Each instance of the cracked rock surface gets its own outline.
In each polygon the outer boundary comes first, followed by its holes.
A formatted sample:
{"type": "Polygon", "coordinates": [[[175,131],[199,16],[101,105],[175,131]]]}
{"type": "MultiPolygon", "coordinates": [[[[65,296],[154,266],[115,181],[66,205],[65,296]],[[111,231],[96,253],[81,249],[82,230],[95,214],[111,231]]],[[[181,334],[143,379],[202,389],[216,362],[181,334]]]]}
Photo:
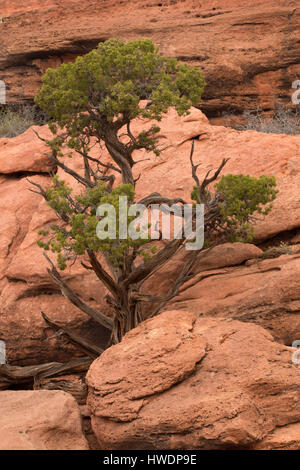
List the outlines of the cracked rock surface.
{"type": "Polygon", "coordinates": [[[32,391],[28,390],[16,391],[0,391],[0,450],[88,450],[88,445],[82,431],[79,407],[74,399],[70,394],[60,391],[50,391],[40,390],[32,391]]]}
{"type": "Polygon", "coordinates": [[[148,320],[126,335],[122,342],[106,351],[102,356],[94,361],[87,375],[89,390],[88,404],[92,417],[93,429],[102,449],[212,449],[299,448],[300,438],[298,433],[300,418],[300,379],[297,368],[291,361],[293,349],[275,342],[271,334],[259,326],[234,320],[230,320],[198,317],[187,311],[165,311],[156,318],[148,320]]]}
{"type": "Polygon", "coordinates": [[[126,2],[119,0],[28,0],[24,3],[17,0],[1,0],[0,40],[0,65],[1,79],[7,83],[8,102],[24,102],[32,99],[41,83],[41,78],[47,67],[57,67],[63,62],[68,62],[96,47],[98,43],[112,37],[119,37],[124,40],[151,39],[159,46],[162,54],[173,57],[200,68],[204,74],[208,85],[203,96],[202,109],[212,117],[217,117],[224,111],[240,112],[259,107],[265,110],[274,109],[276,103],[291,103],[292,82],[299,77],[300,69],[299,17],[300,11],[298,1],[274,0],[207,0],[203,2],[196,0],[165,0],[160,2],[156,0],[131,0],[126,2]]]}
{"type": "MultiPolygon", "coordinates": [[[[38,195],[29,191],[32,187],[26,177],[47,189],[52,179],[45,173],[47,160],[40,157],[47,152],[44,143],[37,138],[31,128],[23,134],[13,139],[0,139],[0,159],[6,172],[0,175],[0,339],[6,342],[8,362],[13,365],[26,365],[55,361],[64,362],[82,354],[60,336],[53,337],[53,332],[45,323],[41,316],[41,310],[54,320],[104,346],[107,340],[103,331],[64,297],[47,273],[47,262],[36,243],[39,230],[56,221],[54,213],[38,195]]],[[[178,196],[189,202],[193,184],[189,157],[192,138],[195,144],[195,163],[200,163],[199,177],[218,167],[223,158],[231,157],[222,173],[245,174],[258,177],[262,174],[275,175],[279,192],[272,211],[264,220],[258,220],[255,226],[255,237],[260,242],[288,232],[299,250],[300,216],[299,188],[300,184],[300,136],[263,134],[253,131],[241,132],[220,126],[212,126],[200,110],[193,108],[188,116],[179,117],[172,108],[160,123],[159,145],[165,149],[158,158],[137,150],[133,158],[141,160],[134,171],[134,178],[141,176],[136,186],[137,201],[156,190],[168,197],[178,196]]],[[[283,255],[275,259],[261,260],[262,250],[252,244],[222,244],[198,260],[194,279],[184,285],[178,296],[167,305],[167,309],[187,310],[197,314],[225,316],[258,323],[272,332],[277,339],[287,344],[297,339],[300,326],[300,254],[283,255]],[[250,259],[254,264],[246,264],[250,259]]],[[[64,271],[63,276],[86,303],[109,315],[110,311],[105,301],[105,292],[93,272],[88,272],[78,262],[64,271]]],[[[184,260],[175,257],[147,282],[146,291],[163,296],[184,260]]],[[[67,162],[79,172],[82,168],[82,161],[75,157],[67,162]]],[[[140,132],[145,124],[140,120],[132,124],[133,133],[140,132]]],[[[44,139],[50,134],[46,126],[35,128],[44,139]]],[[[72,185],[71,178],[58,171],[59,176],[72,185]]],[[[99,157],[96,147],[93,156],[99,157]]]]}

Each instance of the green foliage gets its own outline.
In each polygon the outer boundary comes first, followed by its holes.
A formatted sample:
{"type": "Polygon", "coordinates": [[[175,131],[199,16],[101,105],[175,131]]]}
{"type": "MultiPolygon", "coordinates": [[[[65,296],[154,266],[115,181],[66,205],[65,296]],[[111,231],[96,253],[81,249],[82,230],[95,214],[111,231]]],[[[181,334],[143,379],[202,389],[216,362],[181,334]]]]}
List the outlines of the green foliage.
{"type": "MultiPolygon", "coordinates": [[[[191,199],[196,202],[194,203],[200,204],[199,196],[198,194],[198,190],[197,186],[193,186],[193,189],[191,193],[191,199]]],[[[204,192],[205,201],[207,202],[212,199],[211,198],[212,196],[209,190],[205,189],[204,192]]]]}
{"type": "Polygon", "coordinates": [[[72,214],[73,209],[67,199],[67,198],[72,192],[72,188],[68,187],[65,182],[61,180],[56,176],[52,180],[54,186],[53,188],[49,188],[46,192],[47,201],[50,207],[56,211],[59,215],[63,216],[68,214],[72,214]]]}
{"type": "MultiPolygon", "coordinates": [[[[38,234],[42,237],[37,242],[41,248],[57,253],[57,262],[60,269],[64,270],[67,265],[67,261],[73,259],[77,255],[83,255],[88,248],[96,252],[102,252],[115,267],[122,267],[126,256],[135,249],[136,255],[141,255],[146,261],[157,251],[154,246],[141,248],[149,242],[148,238],[133,240],[128,236],[124,239],[120,238],[119,196],[127,196],[127,211],[133,205],[134,195],[134,188],[128,184],[121,184],[109,193],[103,183],[89,190],[85,194],[77,196],[73,199],[69,198],[73,190],[63,182],[56,175],[53,179],[54,186],[46,191],[47,203],[63,218],[67,215],[66,226],[51,225],[50,230],[40,230],[38,234]],[[97,226],[101,218],[97,214],[97,207],[108,203],[115,209],[116,219],[116,239],[100,239],[97,235],[97,226]],[[76,206],[73,205],[76,200],[76,206]]],[[[127,215],[128,226],[136,217],[127,215]]]]}
{"type": "Polygon", "coordinates": [[[265,215],[269,214],[272,209],[272,202],[276,197],[278,190],[275,189],[276,185],[275,177],[263,175],[257,178],[246,175],[238,175],[228,174],[223,176],[215,186],[220,198],[219,207],[223,224],[227,227],[230,241],[243,241],[250,242],[253,238],[253,230],[250,224],[251,216],[255,214],[265,215]]]}
{"type": "MultiPolygon", "coordinates": [[[[59,157],[63,156],[62,149],[64,145],[86,157],[89,152],[92,138],[97,137],[92,142],[104,142],[123,177],[122,158],[131,169],[133,165],[132,151],[139,148],[159,154],[159,150],[156,146],[156,136],[160,129],[152,125],[135,136],[131,134],[129,126],[131,120],[138,118],[153,119],[159,121],[172,105],[179,115],[187,114],[191,106],[199,103],[206,82],[198,68],[180,64],[176,60],[159,55],[157,47],[149,40],[124,42],[119,39],[111,39],[99,44],[97,48],[84,56],[78,57],[74,63],[63,64],[57,69],[48,69],[43,78],[43,85],[36,98],[36,102],[51,119],[50,128],[54,136],[48,143],[53,152],[59,157]],[[127,136],[131,142],[124,144],[120,139],[119,130],[127,126],[127,136]],[[140,100],[147,100],[147,107],[140,107],[140,100]],[[64,133],[57,134],[62,128],[64,133]]],[[[71,188],[55,176],[53,187],[47,190],[46,197],[48,203],[67,225],[51,227],[52,233],[40,232],[42,238],[38,242],[43,248],[57,253],[60,268],[65,269],[67,260],[77,255],[82,255],[88,250],[101,251],[114,266],[121,268],[132,254],[141,256],[146,260],[155,253],[155,249],[146,238],[133,239],[120,237],[121,223],[119,215],[120,196],[127,196],[128,209],[134,205],[133,177],[122,181],[130,184],[122,184],[113,189],[106,187],[104,183],[97,184],[91,189],[86,188],[83,194],[73,198],[71,188]],[[115,238],[98,238],[97,233],[99,221],[114,226],[115,238]],[[97,214],[97,207],[108,203],[114,210],[106,216],[97,214]]],[[[212,230],[221,227],[230,241],[250,241],[254,235],[250,224],[253,214],[267,215],[277,194],[275,178],[268,176],[254,177],[230,174],[222,177],[215,187],[215,194],[205,191],[206,204],[216,204],[217,218],[212,230]]],[[[197,188],[193,188],[192,199],[199,204],[197,188]]],[[[127,227],[136,217],[127,216],[127,227]]],[[[205,240],[206,246],[211,240],[205,240]]]]}
{"type": "MultiPolygon", "coordinates": [[[[269,214],[272,209],[272,202],[276,197],[278,190],[275,189],[276,185],[275,177],[263,175],[257,178],[246,175],[238,175],[228,174],[223,176],[215,186],[214,200],[218,202],[219,217],[217,219],[219,225],[218,229],[223,231],[229,241],[234,242],[238,241],[243,242],[251,242],[253,239],[253,229],[251,222],[254,214],[265,215],[269,214]]],[[[191,194],[191,199],[199,204],[198,189],[195,185],[191,194]]],[[[205,191],[205,199],[208,204],[213,200],[213,195],[207,188],[205,191]]],[[[205,240],[204,248],[209,247],[209,240],[205,240]]]]}
{"type": "MultiPolygon", "coordinates": [[[[125,42],[119,39],[111,39],[99,44],[97,48],[86,55],[78,57],[74,63],[63,64],[57,69],[48,69],[43,78],[43,85],[36,98],[36,102],[46,112],[52,121],[50,128],[55,135],[60,127],[66,129],[69,137],[68,147],[81,150],[87,144],[83,142],[82,135],[104,138],[108,129],[138,117],[160,120],[170,106],[174,106],[180,116],[187,113],[191,106],[199,103],[206,82],[198,68],[179,64],[176,59],[160,56],[157,47],[149,40],[144,40],[125,42]],[[149,100],[148,106],[143,110],[139,105],[140,100],[149,100]]],[[[147,132],[143,132],[136,138],[140,148],[156,151],[154,134],[160,129],[156,127],[147,132]]],[[[55,141],[56,145],[62,143],[55,141]]]]}
{"type": "MultiPolygon", "coordinates": [[[[63,227],[55,225],[50,226],[53,233],[49,234],[49,230],[42,230],[38,233],[44,238],[38,239],[38,245],[46,250],[50,250],[58,255],[57,260],[60,269],[65,269],[67,260],[74,259],[74,255],[83,255],[88,248],[96,253],[101,251],[115,267],[122,267],[127,256],[134,251],[146,261],[156,252],[156,246],[146,246],[150,242],[148,238],[133,240],[128,236],[124,239],[120,237],[120,196],[127,196],[127,212],[134,204],[134,188],[129,184],[121,184],[109,192],[103,183],[89,189],[82,195],[71,198],[72,189],[56,176],[53,179],[54,186],[46,191],[46,195],[48,203],[62,219],[67,221],[67,226],[63,227]],[[110,204],[115,210],[112,216],[116,215],[115,238],[108,238],[100,239],[97,234],[97,228],[99,220],[103,220],[103,214],[99,217],[97,213],[98,205],[110,204]]],[[[250,223],[253,214],[267,215],[272,210],[272,204],[277,194],[275,177],[263,175],[257,178],[246,175],[238,175],[226,174],[215,186],[214,199],[217,203],[219,214],[218,220],[230,242],[236,241],[249,242],[253,239],[253,230],[250,223]]],[[[195,186],[192,193],[192,199],[199,203],[197,190],[195,186]]],[[[136,216],[127,216],[126,223],[128,227],[136,216]]],[[[208,202],[213,200],[212,194],[206,189],[206,197],[208,202]]],[[[209,247],[209,240],[205,240],[205,248],[209,247]]],[[[107,216],[107,225],[110,225],[110,216],[107,216]]]]}
{"type": "MultiPolygon", "coordinates": [[[[160,121],[170,106],[174,106],[179,115],[187,114],[190,107],[199,102],[206,83],[199,69],[179,64],[176,60],[159,55],[158,48],[149,40],[125,42],[119,39],[110,39],[86,55],[77,58],[74,63],[62,64],[58,69],[48,69],[43,78],[43,85],[34,101],[46,112],[50,119],[49,125],[54,137],[47,142],[57,158],[62,157],[65,146],[86,156],[90,150],[91,138],[95,137],[97,143],[104,142],[116,164],[120,166],[120,153],[130,167],[133,165],[132,152],[139,147],[159,155],[159,150],[156,146],[156,136],[160,129],[156,124],[147,127],[137,136],[132,135],[129,128],[130,121],[138,117],[160,121]],[[127,125],[127,135],[130,140],[129,144],[122,144],[118,130],[127,125]],[[140,107],[140,100],[147,100],[147,107],[140,107]]],[[[64,270],[67,260],[90,249],[96,252],[102,251],[115,266],[123,266],[125,257],[134,253],[134,257],[140,255],[146,260],[155,253],[155,247],[148,248],[146,239],[133,240],[120,238],[120,222],[117,216],[116,229],[116,239],[100,239],[96,232],[99,222],[104,218],[97,215],[97,206],[110,203],[119,216],[119,195],[126,195],[128,199],[128,208],[134,204],[134,189],[132,185],[124,184],[109,190],[101,183],[90,189],[85,189],[85,193],[74,198],[70,187],[55,176],[53,187],[47,190],[46,197],[48,203],[66,224],[65,228],[53,225],[52,233],[40,232],[42,238],[37,242],[43,248],[57,253],[59,266],[64,270]]],[[[107,224],[113,223],[112,216],[107,214],[107,224]]],[[[128,217],[127,226],[132,222],[135,217],[128,217]]],[[[133,179],[129,179],[122,182],[133,183],[133,179]]],[[[140,227],[144,232],[148,227],[140,227]]]]}

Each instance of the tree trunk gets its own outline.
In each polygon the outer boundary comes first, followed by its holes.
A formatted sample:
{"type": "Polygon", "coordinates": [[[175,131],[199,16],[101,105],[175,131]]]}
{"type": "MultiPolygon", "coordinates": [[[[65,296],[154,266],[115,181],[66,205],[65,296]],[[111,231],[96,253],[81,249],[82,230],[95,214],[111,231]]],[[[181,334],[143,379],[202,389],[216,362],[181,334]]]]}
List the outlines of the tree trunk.
{"type": "Polygon", "coordinates": [[[123,293],[122,299],[120,299],[120,303],[114,307],[115,309],[114,322],[111,337],[108,346],[119,343],[127,332],[138,326],[143,320],[140,309],[140,303],[133,300],[131,298],[130,292],[127,291],[123,293]]]}
{"type": "Polygon", "coordinates": [[[131,184],[134,188],[135,184],[132,172],[132,167],[134,163],[131,155],[126,147],[118,138],[117,134],[111,131],[111,129],[107,129],[106,135],[104,140],[107,149],[114,161],[120,169],[122,176],[122,180],[124,184],[131,184]]]}

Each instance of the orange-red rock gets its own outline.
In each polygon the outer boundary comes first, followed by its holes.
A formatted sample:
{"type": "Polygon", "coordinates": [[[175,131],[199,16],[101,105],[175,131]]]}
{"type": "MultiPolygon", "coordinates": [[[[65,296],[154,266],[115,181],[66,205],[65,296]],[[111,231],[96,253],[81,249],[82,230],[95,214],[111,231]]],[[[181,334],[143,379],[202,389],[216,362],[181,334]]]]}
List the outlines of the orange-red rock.
{"type": "Polygon", "coordinates": [[[54,167],[46,156],[45,154],[49,153],[49,148],[44,142],[40,141],[37,142],[37,138],[33,131],[36,131],[43,139],[51,138],[52,135],[47,126],[35,126],[30,128],[22,134],[14,138],[0,138],[0,174],[29,173],[48,173],[55,168],[54,167]]]}
{"type": "Polygon", "coordinates": [[[112,37],[119,37],[126,40],[150,38],[159,46],[162,53],[198,67],[202,70],[208,83],[202,105],[204,110],[211,116],[216,116],[223,111],[238,111],[259,106],[265,109],[272,109],[277,102],[291,103],[291,83],[299,77],[299,10],[296,2],[254,0],[250,2],[245,0],[209,0],[202,2],[195,0],[176,0],[159,2],[155,0],[132,0],[124,2],[120,0],[87,0],[83,2],[76,0],[31,0],[21,4],[18,0],[6,0],[2,3],[0,29],[0,79],[7,81],[8,101],[18,102],[32,98],[41,82],[41,77],[48,66],[57,67],[64,61],[74,60],[77,55],[86,53],[102,41],[112,37]]]}
{"type": "Polygon", "coordinates": [[[219,317],[235,318],[247,322],[254,322],[271,331],[275,338],[286,344],[291,345],[293,341],[298,339],[300,324],[299,312],[300,308],[300,253],[292,255],[283,255],[276,259],[262,260],[248,266],[242,265],[237,267],[218,269],[199,273],[195,278],[185,284],[176,298],[169,302],[168,308],[187,309],[197,314],[219,317]]]}
{"type": "MultiPolygon", "coordinates": [[[[39,196],[29,191],[31,186],[22,175],[35,162],[24,159],[24,167],[19,157],[17,167],[22,176],[16,177],[16,167],[11,170],[13,174],[0,177],[0,196],[1,221],[0,238],[1,250],[0,339],[6,340],[9,363],[26,364],[56,360],[63,361],[79,353],[60,336],[49,339],[54,334],[45,324],[41,316],[41,310],[62,324],[69,323],[76,332],[88,333],[103,346],[108,336],[93,326],[87,316],[69,303],[50,279],[46,270],[47,263],[36,243],[38,230],[55,220],[52,212],[39,196]]],[[[231,157],[223,172],[243,173],[258,176],[263,173],[276,175],[280,192],[274,206],[273,212],[264,220],[256,222],[255,232],[258,239],[268,239],[273,236],[300,227],[299,185],[300,181],[300,140],[299,136],[269,135],[252,131],[240,132],[222,127],[210,126],[206,117],[194,107],[190,115],[180,119],[172,109],[161,122],[160,145],[166,148],[159,157],[136,152],[135,160],[151,158],[135,166],[135,177],[142,173],[137,185],[137,199],[157,190],[170,197],[181,196],[190,202],[190,194],[193,184],[189,159],[192,138],[196,138],[194,160],[202,163],[198,170],[200,178],[210,169],[216,168],[224,157],[231,157]]],[[[172,308],[187,308],[198,313],[242,317],[247,321],[255,321],[272,330],[278,339],[285,342],[293,341],[299,328],[297,317],[299,310],[297,292],[299,265],[297,256],[264,261],[261,266],[279,263],[275,269],[261,273],[260,265],[234,267],[262,254],[256,246],[235,244],[215,248],[213,252],[198,261],[197,272],[205,270],[211,277],[200,283],[197,277],[192,286],[187,285],[172,304],[172,308]],[[215,274],[214,269],[221,269],[221,273],[215,274]],[[278,285],[286,286],[282,290],[278,285]]],[[[87,272],[77,263],[71,268],[66,270],[63,275],[84,300],[105,313],[110,313],[104,299],[106,291],[102,288],[93,273],[87,272]]],[[[148,284],[151,294],[168,289],[170,280],[182,261],[176,258],[148,284]]],[[[22,137],[26,143],[26,148],[37,158],[45,151],[44,144],[32,134],[33,140],[29,142],[30,131],[18,138],[18,149],[22,155],[22,137]]],[[[31,175],[31,179],[45,187],[51,184],[50,177],[42,175],[31,175]]],[[[68,163],[78,170],[82,165],[81,161],[68,159],[68,163]]],[[[132,126],[135,133],[142,128],[139,121],[132,126]]],[[[47,131],[44,127],[38,130],[46,135],[47,131]]],[[[5,152],[0,152],[0,159],[5,157],[5,152]]],[[[60,177],[65,176],[59,171],[60,177]]],[[[69,183],[73,180],[67,177],[69,183]]]]}
{"type": "Polygon", "coordinates": [[[148,320],[127,334],[121,343],[110,348],[92,364],[87,376],[89,391],[88,405],[92,416],[92,426],[102,449],[237,449],[270,448],[270,442],[275,442],[275,448],[289,448],[300,449],[299,427],[300,417],[300,381],[297,366],[292,363],[292,349],[277,343],[267,331],[257,325],[231,320],[200,318],[186,311],[166,311],[154,319],[148,320]]]}
{"type": "Polygon", "coordinates": [[[67,393],[59,391],[1,391],[0,396],[0,450],[88,450],[88,445],[83,435],[79,408],[74,398],[67,393]]]}
{"type": "MultiPolygon", "coordinates": [[[[216,169],[224,158],[230,158],[222,173],[247,174],[257,177],[262,174],[272,175],[276,177],[279,193],[273,206],[273,211],[263,220],[258,220],[255,227],[255,234],[257,239],[269,238],[283,231],[295,229],[300,226],[300,201],[299,196],[300,174],[300,139],[298,135],[293,136],[268,134],[261,133],[254,131],[238,131],[220,126],[211,126],[203,120],[201,111],[193,108],[189,116],[181,118],[181,126],[189,125],[194,121],[195,129],[194,134],[190,133],[190,138],[200,136],[199,140],[195,140],[194,163],[202,163],[198,169],[198,178],[204,177],[207,171],[216,169]]],[[[136,186],[137,196],[144,196],[146,192],[162,190],[167,197],[181,197],[190,203],[190,195],[193,183],[189,158],[191,147],[191,141],[184,138],[176,142],[171,142],[171,128],[176,124],[180,128],[171,110],[160,125],[161,129],[161,147],[166,148],[160,156],[138,164],[134,167],[136,178],[141,172],[141,176],[136,186]]],[[[137,152],[135,159],[149,158],[148,154],[137,152]]]]}

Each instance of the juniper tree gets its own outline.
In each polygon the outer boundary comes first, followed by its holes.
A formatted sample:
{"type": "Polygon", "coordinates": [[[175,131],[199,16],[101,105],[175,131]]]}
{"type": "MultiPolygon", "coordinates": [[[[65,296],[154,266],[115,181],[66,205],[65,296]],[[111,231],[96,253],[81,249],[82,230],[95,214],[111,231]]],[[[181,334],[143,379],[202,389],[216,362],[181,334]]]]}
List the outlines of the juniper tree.
{"type": "MultiPolygon", "coordinates": [[[[53,177],[53,185],[48,191],[37,185],[38,191],[57,214],[59,222],[40,232],[41,238],[38,243],[45,251],[50,250],[56,253],[59,271],[46,255],[50,265],[48,272],[71,302],[111,332],[111,344],[119,342],[125,333],[139,324],[144,319],[143,304],[153,305],[149,316],[155,316],[193,274],[193,267],[201,252],[227,240],[250,241],[253,236],[251,224],[254,213],[268,214],[277,191],[274,177],[262,176],[258,179],[244,175],[225,175],[212,189],[211,184],[217,179],[228,159],[223,160],[213,174],[208,173],[200,182],[197,172],[198,166],[193,163],[194,141],[191,148],[190,159],[194,184],[191,195],[195,204],[204,204],[205,222],[204,230],[205,244],[202,250],[195,250],[187,253],[183,267],[165,296],[161,297],[144,290],[145,281],[156,274],[159,269],[181,250],[185,249],[187,237],[174,238],[163,245],[153,246],[151,239],[119,238],[120,220],[116,222],[116,239],[102,239],[97,236],[97,226],[100,219],[96,209],[102,204],[111,204],[118,212],[120,196],[127,196],[128,209],[136,203],[142,203],[147,207],[154,203],[169,206],[186,204],[181,198],[167,198],[157,192],[149,194],[141,201],[136,201],[133,168],[137,163],[134,159],[133,152],[141,148],[155,156],[161,153],[158,142],[159,122],[170,107],[174,107],[180,116],[187,114],[191,106],[198,104],[205,86],[205,81],[199,69],[178,63],[176,59],[161,56],[152,42],[148,40],[125,42],[118,39],[112,39],[103,43],[85,56],[78,57],[74,63],[63,64],[58,69],[48,69],[43,78],[43,84],[36,98],[36,102],[50,117],[49,126],[54,137],[46,141],[51,151],[49,155],[55,165],[71,176],[80,184],[82,190],[79,195],[73,196],[71,187],[57,177],[53,177]],[[68,285],[59,270],[64,270],[68,263],[84,256],[90,261],[82,261],[83,267],[94,272],[100,282],[107,290],[106,299],[112,309],[113,315],[110,319],[101,312],[85,303],[68,285]],[[82,157],[84,171],[80,173],[68,166],[66,155],[82,157]],[[106,147],[111,161],[91,156],[91,146],[106,147]],[[144,118],[145,129],[137,135],[132,132],[131,123],[136,118],[144,118]],[[156,121],[157,125],[146,125],[148,119],[156,121]],[[115,185],[116,175],[121,179],[121,184],[115,185]],[[141,100],[145,100],[146,106],[140,106],[141,100]]],[[[97,348],[76,337],[76,341],[93,353],[100,353],[97,348]]],[[[55,327],[54,323],[45,316],[46,320],[55,327]]],[[[195,209],[192,218],[195,223],[195,209]]]]}

